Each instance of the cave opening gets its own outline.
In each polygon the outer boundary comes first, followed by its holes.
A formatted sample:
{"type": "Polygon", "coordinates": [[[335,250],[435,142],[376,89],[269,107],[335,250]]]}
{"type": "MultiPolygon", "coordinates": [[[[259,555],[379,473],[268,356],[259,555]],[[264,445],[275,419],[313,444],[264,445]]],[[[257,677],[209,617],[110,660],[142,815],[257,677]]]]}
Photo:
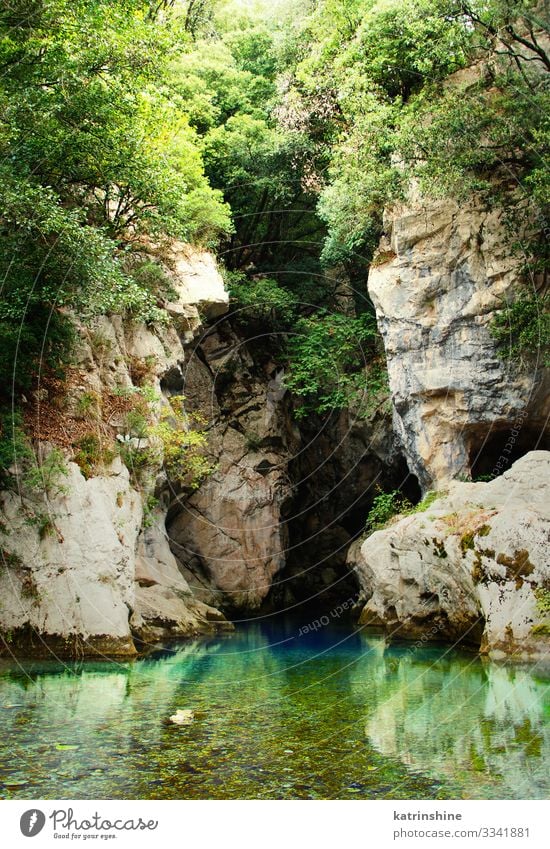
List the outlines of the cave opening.
{"type": "Polygon", "coordinates": [[[517,422],[493,426],[483,431],[475,430],[469,435],[468,444],[469,466],[472,480],[489,479],[496,477],[509,470],[513,463],[531,451],[536,450],[550,450],[550,432],[541,426],[520,418],[517,422]]]}
{"type": "Polygon", "coordinates": [[[356,573],[348,568],[347,557],[351,544],[366,533],[366,520],[374,499],[380,492],[399,491],[404,498],[415,504],[421,500],[421,489],[417,478],[410,473],[403,456],[393,457],[391,464],[385,464],[369,455],[357,464],[357,473],[339,482],[333,468],[326,475],[306,477],[298,484],[295,497],[287,520],[289,541],[285,568],[275,578],[264,609],[273,613],[303,617],[328,616],[332,619],[336,610],[339,620],[356,620],[358,612],[357,605],[361,590],[356,573]]]}

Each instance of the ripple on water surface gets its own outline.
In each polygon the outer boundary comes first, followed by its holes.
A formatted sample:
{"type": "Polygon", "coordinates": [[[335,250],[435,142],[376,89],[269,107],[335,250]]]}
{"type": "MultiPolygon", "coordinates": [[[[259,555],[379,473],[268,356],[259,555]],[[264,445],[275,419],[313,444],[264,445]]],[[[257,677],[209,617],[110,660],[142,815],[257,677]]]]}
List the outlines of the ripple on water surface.
{"type": "Polygon", "coordinates": [[[270,624],[251,623],[230,637],[164,646],[148,658],[129,663],[2,662],[0,669],[0,706],[3,731],[0,742],[0,789],[2,798],[511,798],[547,798],[550,785],[548,768],[550,749],[548,683],[537,668],[497,664],[443,647],[413,650],[409,645],[388,645],[384,639],[332,627],[300,638],[299,627],[281,620],[270,624]],[[175,726],[167,719],[178,709],[192,709],[196,715],[191,725],[175,726]]]}

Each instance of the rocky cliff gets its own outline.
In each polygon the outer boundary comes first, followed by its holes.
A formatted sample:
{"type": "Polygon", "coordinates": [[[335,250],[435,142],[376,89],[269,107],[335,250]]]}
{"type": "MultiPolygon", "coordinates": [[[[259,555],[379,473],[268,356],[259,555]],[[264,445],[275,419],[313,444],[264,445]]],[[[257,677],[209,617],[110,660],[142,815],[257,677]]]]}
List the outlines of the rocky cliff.
{"type": "Polygon", "coordinates": [[[163,303],[168,321],[150,327],[109,315],[79,325],[74,359],[63,380],[48,375],[24,403],[25,429],[34,436],[35,457],[21,456],[11,469],[13,485],[0,494],[3,569],[0,573],[0,623],[5,649],[66,654],[130,655],[162,638],[203,634],[232,627],[226,618],[307,605],[323,610],[361,594],[361,624],[412,639],[466,642],[484,650],[537,658],[547,647],[548,562],[544,547],[548,532],[547,497],[549,453],[537,452],[510,464],[543,442],[548,405],[544,370],[535,363],[530,369],[501,359],[488,327],[495,311],[520,283],[520,262],[507,246],[498,212],[443,202],[394,207],[368,282],[386,349],[391,395],[378,397],[367,414],[336,410],[322,422],[313,416],[297,425],[281,366],[274,361],[268,340],[247,340],[246,327],[227,318],[228,296],[213,257],[174,242],[163,259],[171,288],[163,303]],[[400,489],[415,503],[423,490],[435,489],[441,497],[427,511],[409,516],[352,547],[378,490],[400,489]],[[474,472],[507,473],[491,483],[460,483],[474,472]]]}
{"type": "Polygon", "coordinates": [[[212,257],[175,243],[165,260],[172,291],[163,305],[170,319],[163,325],[146,326],[109,315],[79,326],[74,360],[62,381],[46,378],[25,402],[26,430],[33,435],[38,456],[13,468],[14,486],[2,493],[5,567],[0,575],[0,622],[7,650],[56,651],[62,653],[130,654],[159,638],[192,635],[230,627],[223,613],[236,617],[310,601],[316,605],[357,595],[357,580],[345,564],[347,547],[362,524],[376,484],[401,487],[409,472],[396,447],[386,395],[365,420],[348,411],[336,412],[324,423],[312,421],[297,428],[281,367],[273,361],[268,343],[246,339],[247,328],[226,318],[228,297],[212,257]]]}
{"type": "MultiPolygon", "coordinates": [[[[0,573],[0,623],[5,650],[30,650],[35,653],[131,655],[143,644],[165,636],[188,636],[230,627],[223,614],[196,598],[171,552],[165,527],[166,507],[172,489],[155,433],[162,421],[172,422],[171,387],[182,384],[189,346],[202,331],[204,316],[212,318],[227,310],[228,296],[212,255],[175,243],[167,260],[171,286],[170,299],[165,305],[170,321],[149,328],[115,316],[98,318],[91,324],[79,325],[74,360],[62,381],[47,378],[24,404],[26,426],[36,439],[37,457],[22,456],[11,470],[14,486],[0,494],[3,569],[0,573]]],[[[193,429],[186,412],[180,413],[184,429],[193,429]]]]}
{"type": "Polygon", "coordinates": [[[530,450],[549,447],[547,424],[550,408],[547,371],[540,356],[524,361],[503,357],[489,328],[497,310],[514,301],[524,285],[524,255],[512,246],[502,212],[473,203],[461,207],[453,201],[428,201],[411,193],[409,201],[386,211],[384,236],[369,275],[369,285],[386,351],[395,430],[410,468],[425,491],[434,490],[425,503],[430,509],[406,517],[351,547],[348,562],[358,575],[365,604],[360,622],[369,627],[382,627],[394,635],[411,639],[467,642],[493,654],[505,651],[521,657],[538,657],[548,652],[547,604],[550,581],[548,550],[550,487],[550,452],[530,450]],[[493,479],[490,483],[463,483],[477,476],[493,479]]]}
{"type": "Polygon", "coordinates": [[[384,341],[394,412],[394,423],[412,472],[417,476],[424,490],[444,486],[458,475],[468,476],[474,468],[486,474],[503,470],[514,459],[532,447],[550,448],[544,429],[550,410],[547,373],[537,361],[522,366],[499,355],[489,327],[496,310],[513,301],[521,288],[525,256],[513,247],[501,212],[474,204],[460,206],[452,201],[430,201],[417,197],[386,212],[385,234],[369,275],[369,288],[384,341]],[[502,453],[512,438],[513,452],[502,453]]]}
{"type": "Polygon", "coordinates": [[[176,496],[170,503],[167,526],[173,552],[199,596],[232,612],[257,610],[269,592],[274,578],[284,565],[288,546],[288,527],[286,521],[294,488],[288,474],[288,461],[300,444],[300,436],[291,419],[287,395],[277,368],[267,355],[253,357],[245,342],[227,322],[212,326],[191,352],[183,377],[183,391],[208,422],[209,450],[213,460],[214,470],[195,492],[176,496]]]}

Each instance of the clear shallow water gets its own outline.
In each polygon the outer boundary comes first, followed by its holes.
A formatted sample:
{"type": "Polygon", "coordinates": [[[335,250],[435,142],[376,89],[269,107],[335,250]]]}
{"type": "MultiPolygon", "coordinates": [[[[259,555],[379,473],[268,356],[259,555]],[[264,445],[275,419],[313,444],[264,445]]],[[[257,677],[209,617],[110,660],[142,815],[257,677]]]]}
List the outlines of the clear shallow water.
{"type": "Polygon", "coordinates": [[[416,650],[406,645],[388,646],[384,639],[333,627],[299,638],[297,626],[280,621],[266,625],[250,624],[229,637],[167,646],[145,659],[130,663],[1,662],[0,669],[0,794],[1,798],[548,798],[550,786],[549,680],[532,667],[499,665],[442,647],[416,650]],[[166,720],[177,709],[192,708],[197,714],[192,726],[175,727],[166,720]]]}

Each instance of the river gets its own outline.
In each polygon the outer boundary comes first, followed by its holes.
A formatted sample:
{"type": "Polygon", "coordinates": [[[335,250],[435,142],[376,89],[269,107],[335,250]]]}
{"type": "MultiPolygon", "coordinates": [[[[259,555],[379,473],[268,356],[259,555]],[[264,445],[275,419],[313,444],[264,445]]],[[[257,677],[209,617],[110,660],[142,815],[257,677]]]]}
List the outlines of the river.
{"type": "Polygon", "coordinates": [[[547,798],[550,787],[550,752],[548,671],[526,665],[496,664],[472,654],[443,647],[418,648],[407,644],[388,644],[384,637],[367,635],[337,624],[300,636],[298,626],[285,619],[266,620],[239,625],[232,636],[163,646],[145,658],[131,662],[0,661],[0,708],[3,728],[0,744],[0,795],[4,798],[282,799],[381,798],[547,798]],[[194,720],[189,726],[174,726],[168,719],[178,708],[194,710],[194,720]]]}

